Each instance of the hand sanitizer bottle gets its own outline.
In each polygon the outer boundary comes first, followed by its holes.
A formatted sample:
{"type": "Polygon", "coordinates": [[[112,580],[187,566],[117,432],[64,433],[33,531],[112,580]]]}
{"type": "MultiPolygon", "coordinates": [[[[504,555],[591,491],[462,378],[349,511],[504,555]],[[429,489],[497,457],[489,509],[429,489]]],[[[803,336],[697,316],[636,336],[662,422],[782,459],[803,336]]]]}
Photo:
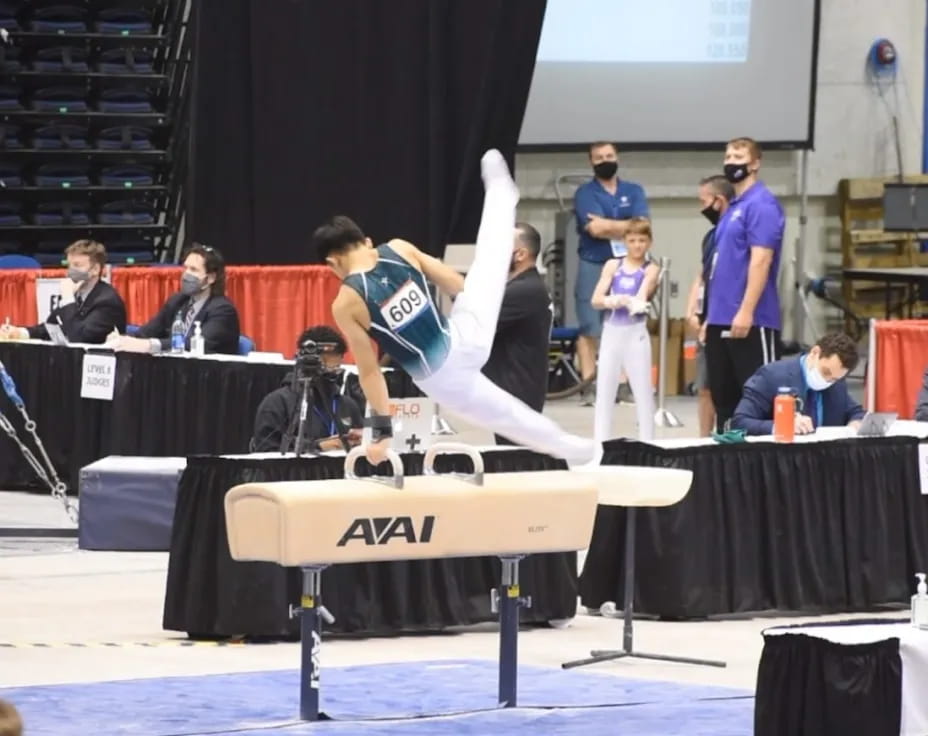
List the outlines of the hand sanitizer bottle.
{"type": "Polygon", "coordinates": [[[194,333],[191,337],[191,354],[194,356],[201,357],[205,355],[205,339],[202,334],[200,321],[194,321],[194,333]]]}
{"type": "Polygon", "coordinates": [[[917,573],[916,577],[918,580],[916,594],[912,596],[911,603],[911,622],[913,627],[924,629],[928,629],[928,586],[925,573],[917,573]]]}

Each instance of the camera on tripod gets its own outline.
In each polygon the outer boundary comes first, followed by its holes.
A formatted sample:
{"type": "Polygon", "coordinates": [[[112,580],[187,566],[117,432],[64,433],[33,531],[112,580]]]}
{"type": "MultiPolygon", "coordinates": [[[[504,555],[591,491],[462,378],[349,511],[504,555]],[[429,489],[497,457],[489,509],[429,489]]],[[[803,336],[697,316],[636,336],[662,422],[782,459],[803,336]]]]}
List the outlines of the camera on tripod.
{"type": "Polygon", "coordinates": [[[335,353],[339,347],[333,343],[320,342],[307,338],[300,343],[295,358],[295,376],[297,381],[305,382],[320,378],[336,383],[341,373],[340,369],[327,368],[323,356],[327,353],[335,353]]]}

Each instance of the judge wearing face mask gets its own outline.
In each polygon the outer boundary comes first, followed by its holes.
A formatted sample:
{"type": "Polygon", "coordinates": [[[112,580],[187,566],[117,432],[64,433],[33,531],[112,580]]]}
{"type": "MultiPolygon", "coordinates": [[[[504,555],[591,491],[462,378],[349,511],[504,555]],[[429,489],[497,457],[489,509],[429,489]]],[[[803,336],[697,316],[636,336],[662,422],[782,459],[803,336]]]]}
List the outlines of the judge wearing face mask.
{"type": "Polygon", "coordinates": [[[584,380],[591,379],[595,371],[598,341],[602,332],[603,311],[592,308],[591,299],[605,263],[610,259],[623,257],[627,251],[623,242],[630,218],[650,217],[648,204],[644,189],[638,184],[618,176],[619,161],[616,144],[608,142],[596,142],[591,145],[589,156],[594,178],[577,188],[574,199],[577,231],[579,235],[579,260],[574,292],[579,331],[577,351],[581,376],[584,380]]]}
{"type": "Polygon", "coordinates": [[[805,354],[762,366],[745,384],[742,397],[732,419],[732,428],[744,430],[748,435],[771,435],[773,431],[773,413],[774,401],[781,387],[788,387],[797,400],[795,430],[797,434],[808,434],[823,426],[845,426],[858,427],[866,411],[848,393],[844,378],[857,364],[859,358],[856,343],[843,333],[831,333],[824,336],[805,354]]]}
{"type": "Polygon", "coordinates": [[[240,333],[238,315],[234,305],[225,296],[225,267],[221,253],[209,246],[195,243],[187,252],[183,260],[184,271],[181,277],[180,291],[172,295],[154,317],[139,329],[136,337],[113,335],[108,343],[113,349],[141,353],[171,352],[171,327],[178,316],[184,325],[186,349],[190,350],[190,339],[194,333],[194,322],[200,323],[207,353],[237,354],[240,333]]]}
{"type": "Polygon", "coordinates": [[[67,262],[67,277],[59,282],[59,301],[46,320],[46,324],[40,324],[28,328],[5,325],[0,329],[0,338],[50,340],[47,324],[58,325],[70,343],[102,344],[113,330],[124,330],[126,323],[126,309],[123,300],[111,285],[101,280],[106,261],[106,251],[103,245],[91,240],[80,240],[71,244],[65,251],[67,262]]]}

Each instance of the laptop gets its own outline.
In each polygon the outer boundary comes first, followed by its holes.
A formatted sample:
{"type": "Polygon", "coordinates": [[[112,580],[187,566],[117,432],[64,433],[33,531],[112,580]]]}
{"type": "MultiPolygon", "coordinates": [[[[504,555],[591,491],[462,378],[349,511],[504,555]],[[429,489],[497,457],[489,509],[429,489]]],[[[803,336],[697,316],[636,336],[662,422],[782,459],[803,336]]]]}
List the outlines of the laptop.
{"type": "Polygon", "coordinates": [[[880,437],[885,436],[899,415],[893,412],[868,412],[865,416],[862,423],[858,429],[857,436],[864,437],[880,437]]]}
{"type": "Polygon", "coordinates": [[[46,323],[46,329],[52,342],[57,345],[68,345],[68,340],[64,333],[62,328],[60,325],[53,323],[46,323]]]}

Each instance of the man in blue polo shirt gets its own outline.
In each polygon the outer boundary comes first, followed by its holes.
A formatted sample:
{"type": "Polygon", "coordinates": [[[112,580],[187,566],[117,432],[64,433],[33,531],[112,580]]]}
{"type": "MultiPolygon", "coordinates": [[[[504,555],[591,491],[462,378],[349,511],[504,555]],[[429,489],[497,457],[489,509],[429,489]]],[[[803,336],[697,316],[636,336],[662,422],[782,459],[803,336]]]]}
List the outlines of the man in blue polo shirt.
{"type": "Polygon", "coordinates": [[[734,187],[735,197],[719,221],[716,231],[716,261],[710,277],[706,337],[706,359],[718,431],[724,431],[740,400],[743,386],[760,366],[774,361],[781,321],[777,282],[785,220],[784,211],[775,197],[758,177],[762,153],[757,142],[749,138],[737,138],[727,144],[724,161],[724,174],[734,187]]]}
{"type": "Polygon", "coordinates": [[[591,180],[579,187],[574,198],[574,203],[579,241],[579,261],[575,289],[576,311],[579,323],[579,335],[577,351],[582,379],[591,379],[595,371],[597,344],[602,328],[603,311],[592,308],[591,299],[605,262],[611,258],[625,255],[624,237],[628,220],[634,217],[649,217],[649,208],[644,190],[639,184],[617,178],[618,156],[616,144],[608,142],[596,142],[591,145],[589,154],[594,176],[591,180]]]}

